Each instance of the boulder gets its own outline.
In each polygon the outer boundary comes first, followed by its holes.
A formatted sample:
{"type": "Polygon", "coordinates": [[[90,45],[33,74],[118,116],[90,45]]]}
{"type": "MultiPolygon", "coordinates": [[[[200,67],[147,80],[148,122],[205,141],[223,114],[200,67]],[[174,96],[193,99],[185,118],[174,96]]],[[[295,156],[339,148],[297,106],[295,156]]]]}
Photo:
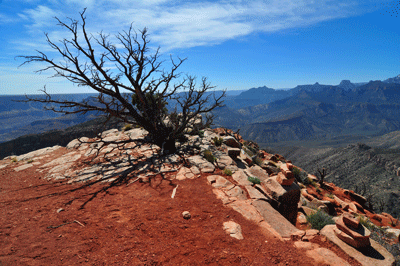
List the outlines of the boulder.
{"type": "Polygon", "coordinates": [[[394,264],[395,260],[392,254],[390,253],[383,247],[373,240],[370,240],[372,246],[365,247],[361,249],[357,249],[338,238],[334,231],[337,227],[334,225],[326,225],[320,232],[320,234],[325,236],[351,257],[358,261],[360,263],[365,266],[377,266],[375,265],[384,266],[391,266],[394,264]]]}
{"type": "Polygon", "coordinates": [[[233,221],[223,222],[223,227],[224,231],[230,235],[232,237],[240,240],[243,239],[244,239],[242,233],[241,226],[233,221]]]}
{"type": "Polygon", "coordinates": [[[295,183],[289,186],[281,186],[277,180],[276,181],[276,176],[272,176],[262,182],[266,190],[272,197],[273,198],[279,202],[284,203],[290,205],[296,205],[296,207],[300,199],[300,187],[295,183]]]}
{"type": "Polygon", "coordinates": [[[227,137],[223,137],[223,143],[228,146],[230,147],[237,148],[241,149],[241,145],[234,137],[230,136],[225,136],[227,137]]]}
{"type": "MultiPolygon", "coordinates": [[[[336,223],[336,227],[340,230],[335,230],[335,235],[343,241],[357,248],[370,246],[370,241],[369,239],[370,235],[370,231],[361,224],[356,228],[351,226],[354,222],[349,222],[347,225],[344,221],[343,216],[341,216],[335,221],[336,223]]],[[[348,219],[344,220],[348,221],[348,219]]]]}
{"type": "Polygon", "coordinates": [[[227,152],[230,157],[235,160],[240,154],[241,152],[242,151],[238,148],[234,148],[228,147],[227,152]]]}
{"type": "Polygon", "coordinates": [[[294,178],[294,174],[289,170],[289,168],[288,164],[282,164],[280,168],[282,173],[289,179],[290,179],[294,178]]]}
{"type": "Polygon", "coordinates": [[[277,181],[283,186],[290,186],[294,181],[294,176],[293,178],[289,178],[285,176],[281,171],[280,173],[278,173],[277,177],[277,181]]]}

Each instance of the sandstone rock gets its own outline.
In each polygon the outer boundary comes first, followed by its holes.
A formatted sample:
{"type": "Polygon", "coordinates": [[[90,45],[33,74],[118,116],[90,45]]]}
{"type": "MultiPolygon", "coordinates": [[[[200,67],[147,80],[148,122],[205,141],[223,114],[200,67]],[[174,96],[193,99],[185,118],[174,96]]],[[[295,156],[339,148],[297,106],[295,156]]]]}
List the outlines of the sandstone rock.
{"type": "Polygon", "coordinates": [[[135,140],[143,139],[145,135],[149,134],[148,133],[147,131],[141,128],[136,128],[125,132],[126,135],[129,136],[130,139],[135,140]]]}
{"type": "Polygon", "coordinates": [[[249,180],[248,182],[248,177],[243,170],[239,169],[232,175],[232,177],[239,185],[244,186],[251,186],[252,184],[249,180]]]}
{"type": "Polygon", "coordinates": [[[277,179],[278,183],[283,186],[288,186],[292,185],[292,184],[294,181],[294,176],[293,178],[289,178],[285,176],[281,171],[279,174],[278,172],[277,179]]]}
{"type": "Polygon", "coordinates": [[[338,238],[334,232],[334,229],[337,227],[334,225],[326,225],[320,232],[320,234],[325,236],[340,248],[351,257],[355,259],[360,263],[365,266],[377,266],[375,265],[384,266],[392,266],[395,261],[394,257],[384,248],[376,242],[370,238],[371,245],[370,247],[366,247],[359,250],[347,244],[338,238]]]}
{"type": "Polygon", "coordinates": [[[317,210],[309,208],[310,207],[302,206],[301,208],[306,215],[307,216],[311,215],[317,212],[317,210]]]}
{"type": "Polygon", "coordinates": [[[282,164],[280,168],[282,173],[289,179],[290,179],[294,178],[294,174],[289,170],[289,166],[286,164],[282,164]]]}
{"type": "Polygon", "coordinates": [[[307,221],[307,220],[306,216],[301,212],[298,212],[297,222],[302,225],[309,223],[307,221]]]}
{"type": "Polygon", "coordinates": [[[184,180],[189,178],[190,179],[194,178],[195,176],[191,171],[190,169],[186,167],[182,167],[178,172],[179,173],[177,173],[175,178],[178,180],[184,180]]]}
{"type": "Polygon", "coordinates": [[[273,198],[279,202],[288,203],[286,204],[296,205],[296,207],[300,199],[300,187],[295,183],[294,183],[290,186],[284,186],[286,187],[281,186],[277,180],[276,181],[276,176],[274,176],[267,179],[263,182],[263,184],[266,190],[273,198]]]}
{"type": "Polygon", "coordinates": [[[246,194],[244,192],[239,186],[236,186],[230,189],[225,190],[225,192],[229,197],[233,197],[239,200],[246,200],[247,198],[246,194]]]}
{"type": "Polygon", "coordinates": [[[343,216],[343,222],[347,225],[354,228],[358,228],[360,224],[359,220],[357,219],[352,215],[348,213],[344,213],[343,216]]]}
{"type": "Polygon", "coordinates": [[[223,177],[218,175],[211,175],[207,177],[208,182],[215,188],[219,188],[232,189],[234,186],[231,182],[227,180],[223,177]]]}
{"type": "Polygon", "coordinates": [[[339,257],[332,251],[328,249],[324,248],[315,248],[317,249],[307,250],[306,252],[307,256],[308,256],[314,259],[318,264],[334,266],[351,266],[346,261],[339,257]]]}
{"type": "Polygon", "coordinates": [[[77,139],[73,140],[67,144],[66,148],[69,149],[75,149],[82,145],[84,142],[88,142],[89,140],[89,138],[85,137],[84,137],[77,139]]]}
{"type": "Polygon", "coordinates": [[[383,219],[381,215],[377,214],[372,214],[374,215],[370,218],[375,220],[381,222],[382,222],[382,218],[383,219]]]}
{"type": "Polygon", "coordinates": [[[215,194],[217,198],[221,200],[223,204],[227,204],[235,200],[229,198],[222,190],[218,189],[213,188],[215,189],[212,190],[214,194],[215,194]]]}
{"type": "Polygon", "coordinates": [[[367,199],[365,197],[354,192],[349,190],[344,190],[344,194],[350,196],[351,199],[359,203],[360,205],[365,206],[365,204],[367,201],[367,199]]]}
{"type": "Polygon", "coordinates": [[[305,235],[302,237],[302,241],[306,241],[306,242],[310,241],[319,235],[319,230],[314,229],[310,229],[305,231],[305,235]]]}
{"type": "Polygon", "coordinates": [[[253,165],[253,161],[251,157],[242,149],[240,154],[240,158],[246,162],[249,166],[253,165]]]}
{"type": "Polygon", "coordinates": [[[18,172],[20,171],[27,170],[25,169],[29,168],[33,166],[33,164],[26,164],[22,165],[18,167],[14,168],[14,171],[18,172]]]}
{"type": "Polygon", "coordinates": [[[230,156],[224,155],[222,156],[220,156],[217,160],[217,166],[221,169],[225,169],[227,166],[235,164],[235,163],[230,156]]]}
{"type": "Polygon", "coordinates": [[[246,174],[249,176],[257,177],[262,182],[267,179],[269,178],[269,177],[265,170],[263,170],[260,166],[256,165],[254,165],[249,168],[245,170],[246,174]]]}
{"type": "Polygon", "coordinates": [[[387,233],[392,234],[393,234],[398,241],[400,241],[400,229],[398,229],[390,228],[386,230],[387,233]]]}
{"type": "Polygon", "coordinates": [[[252,204],[258,211],[261,215],[265,222],[267,222],[274,231],[278,233],[281,237],[286,238],[290,238],[293,233],[300,231],[295,226],[276,210],[265,200],[255,200],[252,204]]]}
{"type": "Polygon", "coordinates": [[[265,195],[262,193],[257,189],[252,186],[245,186],[246,189],[251,199],[266,199],[265,195]]]}
{"type": "Polygon", "coordinates": [[[296,241],[301,240],[304,235],[305,235],[305,231],[300,230],[298,231],[297,231],[293,233],[292,233],[290,237],[292,241],[296,241]]]}
{"type": "Polygon", "coordinates": [[[235,160],[240,154],[241,150],[238,148],[232,148],[228,147],[227,151],[229,156],[233,159],[235,160]]]}
{"type": "Polygon", "coordinates": [[[235,201],[228,204],[227,205],[244,216],[246,219],[254,221],[257,223],[258,223],[264,220],[263,219],[262,217],[254,206],[252,205],[250,200],[245,200],[247,201],[235,201]]]}
{"type": "Polygon", "coordinates": [[[230,147],[237,148],[241,149],[241,145],[234,137],[230,136],[225,136],[227,137],[223,137],[223,143],[230,147]]]}
{"type": "Polygon", "coordinates": [[[343,220],[343,216],[339,217],[335,222],[336,222],[336,227],[341,230],[344,234],[337,235],[338,237],[347,243],[357,248],[362,247],[366,247],[370,245],[370,241],[369,239],[370,235],[370,231],[361,224],[356,228],[350,226],[345,224],[343,220]],[[347,237],[344,235],[345,234],[349,236],[355,241],[352,241],[347,237]],[[350,241],[348,242],[345,241],[350,241]]]}
{"type": "Polygon", "coordinates": [[[241,226],[238,224],[232,221],[228,221],[223,223],[223,229],[232,237],[240,240],[243,239],[244,239],[242,233],[241,226]]]}
{"type": "Polygon", "coordinates": [[[206,159],[199,155],[195,155],[188,158],[188,160],[190,163],[191,164],[197,166],[201,171],[205,173],[214,172],[215,168],[215,166],[211,163],[206,160],[206,159]]]}
{"type": "Polygon", "coordinates": [[[191,215],[189,211],[184,211],[182,214],[183,218],[186,219],[190,219],[191,217],[191,215]]]}

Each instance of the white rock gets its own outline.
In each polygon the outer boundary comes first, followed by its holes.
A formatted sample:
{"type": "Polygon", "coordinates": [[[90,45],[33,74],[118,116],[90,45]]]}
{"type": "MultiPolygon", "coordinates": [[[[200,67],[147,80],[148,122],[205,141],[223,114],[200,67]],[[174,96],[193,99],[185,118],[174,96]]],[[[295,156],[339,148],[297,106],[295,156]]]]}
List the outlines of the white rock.
{"type": "Polygon", "coordinates": [[[224,231],[230,235],[232,237],[240,240],[244,238],[242,234],[241,226],[238,224],[232,221],[228,221],[223,223],[223,227],[224,231]]]}

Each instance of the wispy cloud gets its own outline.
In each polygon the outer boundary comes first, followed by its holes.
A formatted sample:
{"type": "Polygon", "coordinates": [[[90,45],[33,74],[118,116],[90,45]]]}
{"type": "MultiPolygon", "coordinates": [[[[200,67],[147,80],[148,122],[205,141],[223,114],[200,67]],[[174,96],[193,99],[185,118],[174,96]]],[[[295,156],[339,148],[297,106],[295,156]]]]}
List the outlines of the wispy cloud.
{"type": "MultiPolygon", "coordinates": [[[[37,34],[45,31],[51,33],[56,30],[54,16],[64,19],[68,17],[79,18],[78,12],[87,6],[88,28],[96,33],[102,30],[113,33],[126,29],[132,21],[137,29],[148,27],[153,44],[160,45],[164,51],[176,48],[188,48],[198,46],[213,45],[250,34],[260,32],[272,33],[300,27],[305,27],[329,20],[357,15],[368,10],[360,8],[360,0],[267,0],[245,1],[239,0],[205,1],[194,0],[190,1],[146,0],[135,1],[134,5],[129,0],[67,0],[63,1],[55,0],[49,0],[33,8],[21,11],[18,16],[26,21],[25,25],[33,38],[38,38],[37,34]]],[[[32,43],[31,39],[18,42],[32,43]]],[[[5,20],[4,15],[0,15],[0,21],[5,20]]],[[[365,1],[374,2],[373,0],[364,0],[363,5],[365,1]]]]}

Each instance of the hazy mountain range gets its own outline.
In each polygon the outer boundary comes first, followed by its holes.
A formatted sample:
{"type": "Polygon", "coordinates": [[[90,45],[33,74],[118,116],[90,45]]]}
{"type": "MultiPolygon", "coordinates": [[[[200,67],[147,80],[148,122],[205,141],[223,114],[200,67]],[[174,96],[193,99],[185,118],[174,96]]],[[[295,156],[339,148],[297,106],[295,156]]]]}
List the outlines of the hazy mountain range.
{"type": "MultiPolygon", "coordinates": [[[[322,85],[318,83],[311,85],[300,85],[288,90],[276,90],[265,86],[241,91],[228,91],[224,102],[226,106],[215,111],[216,117],[215,126],[222,126],[233,129],[241,128],[241,134],[246,138],[262,143],[280,142],[298,140],[324,140],[337,138],[342,136],[357,135],[367,136],[374,135],[380,135],[400,129],[400,74],[399,76],[381,81],[374,81],[359,83],[352,83],[345,79],[338,85],[322,85]]],[[[90,113],[82,116],[78,115],[63,115],[43,110],[44,104],[33,102],[24,103],[16,101],[25,100],[25,96],[0,96],[0,142],[8,141],[22,135],[39,133],[49,130],[60,130],[92,119],[96,116],[90,113]]],[[[82,101],[97,94],[72,94],[70,95],[53,95],[58,99],[67,99],[77,101],[82,101]]],[[[171,101],[170,108],[175,105],[171,101]]],[[[40,95],[34,97],[45,97],[40,95]]]]}

